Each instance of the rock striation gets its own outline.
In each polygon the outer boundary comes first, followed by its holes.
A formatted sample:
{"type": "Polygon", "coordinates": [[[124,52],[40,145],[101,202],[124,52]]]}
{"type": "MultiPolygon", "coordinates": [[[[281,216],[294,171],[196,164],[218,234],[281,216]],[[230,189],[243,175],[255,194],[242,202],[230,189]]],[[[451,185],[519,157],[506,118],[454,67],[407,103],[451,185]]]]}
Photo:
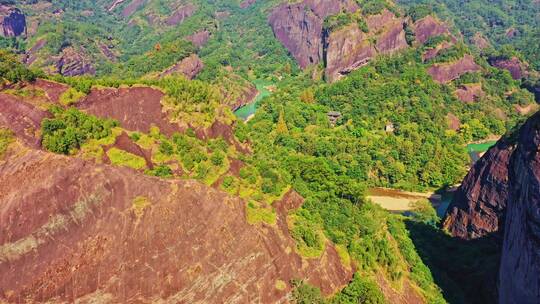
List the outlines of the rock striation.
{"type": "Polygon", "coordinates": [[[5,37],[15,37],[20,36],[26,34],[27,27],[26,26],[26,17],[20,9],[0,4],[0,36],[5,37]]]}
{"type": "Polygon", "coordinates": [[[364,65],[378,54],[389,54],[408,47],[405,36],[404,25],[404,19],[396,17],[393,13],[385,9],[381,14],[367,16],[366,21],[368,28],[368,33],[362,31],[356,21],[350,24],[333,31],[325,33],[325,42],[326,46],[325,53],[326,64],[325,75],[326,81],[333,82],[352,71],[364,65]]]}
{"type": "Polygon", "coordinates": [[[326,17],[337,14],[342,11],[353,12],[358,9],[356,2],[351,0],[334,0],[330,1],[320,0],[305,0],[301,2],[290,4],[284,3],[273,10],[268,19],[276,37],[289,51],[296,60],[301,68],[305,68],[311,65],[317,64],[324,60],[323,53],[323,24],[326,17]]]}
{"type": "Polygon", "coordinates": [[[187,4],[187,5],[180,6],[179,8],[174,11],[174,13],[165,20],[165,24],[170,26],[174,26],[180,24],[187,18],[188,18],[194,14],[196,10],[195,6],[191,4],[187,4]]]}
{"type": "Polygon", "coordinates": [[[502,254],[499,275],[499,303],[540,303],[540,152],[540,112],[535,114],[513,135],[502,139],[483,156],[474,166],[464,180],[448,209],[444,225],[452,235],[466,239],[473,239],[496,233],[503,236],[502,254]]]}
{"type": "Polygon", "coordinates": [[[540,155],[539,151],[540,143],[540,115],[537,113],[523,126],[519,133],[517,148],[514,151],[509,168],[509,184],[511,190],[508,197],[502,254],[499,275],[499,303],[504,304],[540,303],[540,155]]]}
{"type": "Polygon", "coordinates": [[[72,47],[68,47],[63,50],[61,56],[56,65],[57,71],[60,74],[64,76],[77,76],[87,74],[95,74],[95,69],[89,61],[82,54],[77,51],[72,47]]]}
{"type": "Polygon", "coordinates": [[[443,83],[447,83],[460,77],[466,73],[478,71],[482,68],[475,63],[474,58],[470,55],[464,55],[462,58],[454,62],[452,62],[437,64],[432,65],[428,70],[428,72],[436,82],[443,83]]]}
{"type": "Polygon", "coordinates": [[[525,63],[522,62],[519,58],[515,57],[508,58],[504,58],[492,57],[494,58],[489,58],[488,62],[493,66],[497,68],[502,69],[509,71],[513,79],[519,80],[528,76],[528,68],[525,63]]]}
{"type": "Polygon", "coordinates": [[[431,15],[427,15],[427,16],[421,19],[417,20],[414,24],[414,31],[416,40],[421,44],[426,43],[431,37],[441,36],[445,35],[451,37],[452,41],[455,42],[455,38],[450,34],[449,27],[443,22],[442,22],[431,15]]]}
{"type": "Polygon", "coordinates": [[[191,79],[195,78],[202,70],[204,67],[204,65],[200,58],[196,54],[192,54],[174,65],[170,67],[161,73],[160,76],[161,77],[173,74],[183,74],[186,78],[191,79]]]}
{"type": "Polygon", "coordinates": [[[195,181],[187,180],[165,180],[140,174],[128,168],[119,168],[34,150],[8,154],[6,161],[0,164],[0,281],[0,302],[62,302],[97,303],[285,303],[292,288],[289,282],[293,279],[302,278],[321,289],[325,295],[331,294],[348,283],[353,271],[343,266],[335,248],[329,243],[320,258],[304,259],[295,252],[295,243],[288,230],[286,220],[287,210],[301,206],[303,199],[292,191],[276,204],[277,225],[247,224],[244,201],[195,181]]]}
{"type": "Polygon", "coordinates": [[[515,146],[506,141],[501,140],[493,147],[488,150],[473,166],[456,192],[452,201],[448,208],[445,220],[443,226],[454,236],[466,239],[473,239],[482,237],[498,231],[504,226],[504,212],[507,204],[506,199],[509,193],[508,180],[508,166],[515,146]]]}

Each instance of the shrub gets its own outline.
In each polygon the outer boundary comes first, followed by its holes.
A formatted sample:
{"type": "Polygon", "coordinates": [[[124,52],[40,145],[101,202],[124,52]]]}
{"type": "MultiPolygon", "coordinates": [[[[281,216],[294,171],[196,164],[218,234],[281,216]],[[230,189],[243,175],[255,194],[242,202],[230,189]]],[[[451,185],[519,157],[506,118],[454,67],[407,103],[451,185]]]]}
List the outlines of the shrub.
{"type": "Polygon", "coordinates": [[[128,167],[135,169],[142,169],[146,167],[146,162],[144,158],[138,156],[122,150],[116,148],[112,148],[106,153],[113,165],[123,166],[128,167]]]}
{"type": "Polygon", "coordinates": [[[62,94],[59,99],[60,103],[67,106],[72,105],[85,96],[85,94],[81,92],[80,92],[73,88],[70,88],[62,94]]]}
{"type": "Polygon", "coordinates": [[[12,143],[14,141],[13,134],[9,129],[0,128],[0,158],[3,157],[3,156],[7,149],[10,143],[12,143]]]}
{"type": "Polygon", "coordinates": [[[87,140],[92,139],[98,140],[106,137],[112,134],[112,128],[118,125],[117,121],[105,119],[100,119],[82,112],[76,109],[72,108],[65,110],[58,107],[53,107],[51,111],[55,117],[48,119],[44,119],[41,126],[42,132],[42,144],[44,148],[52,152],[64,154],[68,154],[73,152],[80,148],[87,140]]]}

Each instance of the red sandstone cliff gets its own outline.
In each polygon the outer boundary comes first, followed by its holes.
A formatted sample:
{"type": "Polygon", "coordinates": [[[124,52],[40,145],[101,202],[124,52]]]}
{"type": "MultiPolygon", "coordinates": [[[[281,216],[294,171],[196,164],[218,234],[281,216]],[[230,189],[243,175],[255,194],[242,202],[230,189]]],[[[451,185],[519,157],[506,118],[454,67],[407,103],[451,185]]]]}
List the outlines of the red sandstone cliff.
{"type": "Polygon", "coordinates": [[[290,280],[302,277],[328,294],[346,285],[352,276],[351,270],[344,267],[334,247],[328,244],[321,258],[305,260],[294,252],[295,243],[288,231],[285,219],[288,208],[301,206],[302,198],[294,193],[287,194],[283,200],[275,204],[278,214],[277,226],[247,224],[245,212],[245,202],[195,181],[167,180],[141,175],[130,169],[98,165],[82,160],[19,147],[9,153],[0,166],[0,302],[47,302],[120,303],[158,302],[169,303],[284,303],[291,289],[290,280]]]}
{"type": "Polygon", "coordinates": [[[513,303],[540,303],[540,156],[539,152],[540,142],[540,112],[531,117],[512,138],[502,139],[477,162],[464,180],[448,210],[444,225],[452,235],[467,239],[478,238],[493,233],[504,234],[499,279],[499,300],[500,304],[513,303]]]}
{"type": "Polygon", "coordinates": [[[17,8],[12,7],[3,5],[0,5],[0,36],[5,37],[14,37],[22,35],[26,33],[26,18],[24,14],[17,8]]]}
{"type": "Polygon", "coordinates": [[[305,0],[301,2],[293,4],[283,4],[274,9],[269,17],[269,22],[277,39],[285,46],[297,61],[301,68],[305,68],[313,64],[317,64],[323,60],[323,23],[325,18],[338,13],[343,10],[350,12],[357,10],[357,6],[354,0],[334,0],[330,1],[318,0],[305,0]]]}
{"type": "Polygon", "coordinates": [[[509,169],[509,177],[511,188],[508,198],[500,272],[499,300],[500,304],[513,303],[540,303],[540,155],[539,151],[540,143],[540,114],[537,113],[523,126],[519,133],[517,148],[513,154],[509,169]]]}

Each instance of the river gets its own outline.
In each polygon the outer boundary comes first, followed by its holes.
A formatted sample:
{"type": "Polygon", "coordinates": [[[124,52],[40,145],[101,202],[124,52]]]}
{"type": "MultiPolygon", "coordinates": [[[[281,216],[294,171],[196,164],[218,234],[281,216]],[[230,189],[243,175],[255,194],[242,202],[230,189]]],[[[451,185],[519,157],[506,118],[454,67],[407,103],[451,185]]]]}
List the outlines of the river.
{"type": "Polygon", "coordinates": [[[256,87],[258,91],[258,94],[254,100],[250,103],[245,105],[246,106],[241,107],[233,113],[237,116],[237,117],[245,121],[249,120],[255,113],[259,103],[262,99],[271,95],[273,93],[267,88],[273,85],[273,83],[269,81],[262,79],[258,79],[253,81],[253,83],[256,87]]]}

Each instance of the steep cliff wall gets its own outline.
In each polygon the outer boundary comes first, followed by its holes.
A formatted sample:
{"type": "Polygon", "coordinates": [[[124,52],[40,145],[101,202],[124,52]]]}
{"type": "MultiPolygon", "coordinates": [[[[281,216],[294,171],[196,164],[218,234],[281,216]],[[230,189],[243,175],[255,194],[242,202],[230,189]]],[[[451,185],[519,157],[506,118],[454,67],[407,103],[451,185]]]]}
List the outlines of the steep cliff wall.
{"type": "Polygon", "coordinates": [[[509,191],[508,178],[508,167],[514,146],[506,141],[501,141],[489,150],[481,159],[476,162],[463,181],[456,193],[448,209],[446,218],[443,226],[454,236],[467,239],[472,239],[482,237],[497,231],[504,226],[504,213],[506,206],[509,191]]]}
{"type": "Polygon", "coordinates": [[[357,7],[356,3],[351,0],[334,0],[330,1],[318,0],[305,0],[301,2],[293,4],[283,4],[274,9],[270,15],[268,21],[272,28],[277,39],[288,49],[291,54],[297,61],[301,68],[305,68],[313,64],[317,64],[323,60],[323,23],[325,18],[338,13],[343,10],[350,12],[356,11],[357,7]]]}
{"type": "Polygon", "coordinates": [[[452,235],[466,239],[478,238],[493,233],[504,234],[499,279],[499,300],[501,304],[540,303],[540,126],[540,112],[531,117],[513,137],[499,141],[495,147],[491,148],[485,156],[476,163],[463,182],[448,210],[444,225],[452,235]]]}
{"type": "Polygon", "coordinates": [[[24,14],[20,10],[16,8],[3,5],[0,5],[0,36],[5,37],[14,37],[22,35],[26,33],[26,18],[24,14]]]}
{"type": "Polygon", "coordinates": [[[364,65],[378,54],[389,54],[408,47],[405,37],[404,24],[404,20],[395,16],[395,15],[386,9],[380,14],[368,16],[365,20],[369,31],[366,33],[361,30],[359,25],[355,22],[335,30],[326,33],[325,40],[326,47],[325,52],[326,66],[325,73],[326,81],[333,82],[352,71],[364,65]]]}
{"type": "Polygon", "coordinates": [[[512,158],[509,170],[509,174],[511,189],[508,200],[500,271],[499,299],[501,304],[511,303],[516,304],[540,303],[540,155],[539,151],[540,143],[540,114],[537,113],[534,117],[530,119],[520,131],[517,148],[512,158]]]}

